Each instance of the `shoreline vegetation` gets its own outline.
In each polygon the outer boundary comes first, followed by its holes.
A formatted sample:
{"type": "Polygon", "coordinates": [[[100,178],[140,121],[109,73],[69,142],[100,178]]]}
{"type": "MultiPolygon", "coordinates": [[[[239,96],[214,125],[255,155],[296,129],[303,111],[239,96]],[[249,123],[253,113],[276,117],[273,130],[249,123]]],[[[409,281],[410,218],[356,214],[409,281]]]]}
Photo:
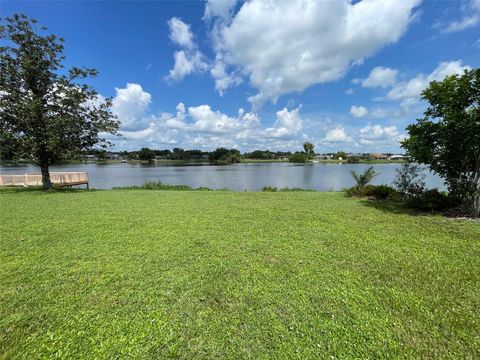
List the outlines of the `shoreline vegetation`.
{"type": "Polygon", "coordinates": [[[406,202],[402,200],[401,194],[389,185],[367,185],[360,193],[357,186],[340,190],[329,190],[323,191],[314,189],[291,187],[277,187],[266,185],[260,190],[256,191],[248,190],[234,190],[226,188],[193,187],[183,184],[168,184],[157,181],[146,182],[142,185],[134,185],[115,187],[108,189],[97,189],[93,188],[89,189],[74,187],[62,187],[54,185],[50,190],[43,190],[41,186],[34,187],[8,186],[0,187],[0,194],[31,192],[47,193],[52,192],[68,192],[129,191],[161,191],[166,192],[170,191],[177,192],[219,192],[242,193],[289,192],[332,193],[338,193],[350,198],[361,199],[386,206],[393,207],[412,214],[435,214],[455,218],[463,218],[463,214],[460,209],[452,204],[449,200],[448,192],[441,192],[436,189],[427,190],[427,198],[416,198],[414,202],[406,202]]]}
{"type": "Polygon", "coordinates": [[[28,191],[13,189],[0,192],[0,302],[0,357],[12,358],[22,354],[29,358],[82,357],[109,358],[122,354],[137,358],[257,358],[261,357],[330,358],[400,357],[419,358],[474,358],[477,352],[480,246],[480,225],[469,221],[455,221],[436,215],[414,216],[394,204],[347,197],[343,193],[309,192],[145,191],[141,190],[69,191],[28,191]]]}
{"type": "MultiPolygon", "coordinates": [[[[110,189],[98,189],[92,188],[90,191],[146,190],[168,191],[207,192],[246,192],[250,193],[271,192],[304,192],[327,193],[342,193],[347,197],[370,200],[368,201],[382,202],[409,212],[418,214],[422,213],[439,214],[449,217],[462,217],[466,214],[459,205],[458,200],[453,197],[446,191],[440,191],[435,188],[428,189],[423,185],[416,194],[408,194],[404,191],[401,191],[387,184],[373,185],[369,183],[377,174],[371,166],[362,174],[358,174],[354,171],[350,171],[357,182],[357,185],[339,190],[319,190],[306,188],[288,187],[277,187],[266,185],[260,190],[256,191],[248,190],[232,190],[228,188],[211,188],[204,186],[195,188],[185,184],[168,184],[157,181],[148,181],[141,185],[137,185],[117,186],[110,189]]],[[[42,187],[4,186],[0,188],[0,193],[31,191],[42,191],[42,187]]],[[[55,185],[49,190],[62,192],[75,191],[89,191],[88,189],[55,185]]],[[[398,181],[398,176],[394,183],[398,181]]]]}

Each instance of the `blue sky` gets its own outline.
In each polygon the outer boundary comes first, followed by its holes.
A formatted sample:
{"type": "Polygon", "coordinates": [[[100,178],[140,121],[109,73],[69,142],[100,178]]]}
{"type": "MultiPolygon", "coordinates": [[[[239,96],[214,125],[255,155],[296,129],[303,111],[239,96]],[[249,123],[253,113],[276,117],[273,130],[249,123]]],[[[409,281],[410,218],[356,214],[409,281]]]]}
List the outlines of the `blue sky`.
{"type": "Polygon", "coordinates": [[[1,17],[21,12],[35,18],[51,32],[65,38],[66,66],[88,66],[97,68],[101,74],[91,82],[102,96],[114,98],[113,110],[121,120],[123,138],[114,140],[115,150],[134,149],[144,146],[160,149],[178,147],[210,150],[220,146],[235,147],[243,151],[256,149],[299,150],[305,139],[314,142],[317,153],[342,150],[359,152],[400,152],[399,142],[405,135],[405,127],[421,115],[425,107],[418,96],[431,80],[441,80],[444,76],[480,66],[480,0],[438,1],[403,0],[323,1],[228,0],[210,1],[50,1],[4,1],[0,3],[1,17]]]}

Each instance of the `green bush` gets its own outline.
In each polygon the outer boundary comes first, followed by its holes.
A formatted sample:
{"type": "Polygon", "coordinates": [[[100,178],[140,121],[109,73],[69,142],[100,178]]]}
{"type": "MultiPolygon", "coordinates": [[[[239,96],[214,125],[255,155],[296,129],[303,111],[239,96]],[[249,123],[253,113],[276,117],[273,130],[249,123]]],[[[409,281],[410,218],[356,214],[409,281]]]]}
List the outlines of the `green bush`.
{"type": "Polygon", "coordinates": [[[374,195],[373,191],[374,191],[375,186],[373,185],[367,185],[365,186],[354,186],[345,190],[347,196],[354,197],[373,197],[374,195]]]}
{"type": "Polygon", "coordinates": [[[278,190],[277,187],[265,186],[262,188],[262,192],[276,192],[278,190]]]}
{"type": "Polygon", "coordinates": [[[121,190],[162,190],[185,191],[212,191],[212,189],[205,187],[193,188],[187,185],[173,185],[165,184],[158,182],[150,181],[152,182],[147,182],[142,185],[138,186],[134,185],[134,186],[119,187],[115,187],[112,189],[121,190]]]}
{"type": "Polygon", "coordinates": [[[393,188],[387,185],[377,185],[379,186],[371,185],[361,186],[356,186],[352,187],[345,190],[346,195],[352,197],[373,197],[380,200],[384,200],[394,195],[399,195],[397,191],[393,188]]]}
{"type": "Polygon", "coordinates": [[[403,202],[404,198],[403,198],[402,194],[397,191],[390,193],[387,198],[387,202],[388,201],[396,203],[400,203],[403,202]]]}
{"type": "Polygon", "coordinates": [[[377,185],[379,186],[374,186],[372,189],[373,196],[377,199],[384,200],[388,199],[390,195],[397,192],[394,188],[388,185],[377,185]]]}
{"type": "Polygon", "coordinates": [[[426,211],[443,211],[453,207],[457,205],[457,201],[447,193],[438,191],[438,189],[431,189],[425,191],[418,196],[410,197],[405,200],[405,205],[409,208],[421,210],[426,211]]]}

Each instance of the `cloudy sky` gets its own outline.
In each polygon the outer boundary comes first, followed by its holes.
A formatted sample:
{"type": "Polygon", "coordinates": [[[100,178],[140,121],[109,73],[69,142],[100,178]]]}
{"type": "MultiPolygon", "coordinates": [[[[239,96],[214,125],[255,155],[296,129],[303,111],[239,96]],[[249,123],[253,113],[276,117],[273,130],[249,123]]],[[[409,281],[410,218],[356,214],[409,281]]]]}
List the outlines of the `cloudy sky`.
{"type": "Polygon", "coordinates": [[[35,18],[52,32],[65,38],[66,65],[88,66],[97,68],[101,74],[92,83],[102,96],[113,97],[113,110],[121,120],[123,138],[114,140],[116,150],[130,150],[145,146],[158,149],[178,147],[210,150],[220,146],[237,148],[243,151],[256,149],[299,150],[305,139],[314,142],[317,153],[342,150],[359,152],[382,151],[400,152],[399,142],[405,135],[405,127],[421,115],[426,105],[420,101],[421,91],[433,80],[440,80],[447,75],[478,67],[480,62],[480,0],[436,1],[407,0],[317,1],[276,0],[158,1],[133,2],[121,1],[34,1],[24,2],[3,0],[0,5],[2,17],[21,12],[35,18]]]}

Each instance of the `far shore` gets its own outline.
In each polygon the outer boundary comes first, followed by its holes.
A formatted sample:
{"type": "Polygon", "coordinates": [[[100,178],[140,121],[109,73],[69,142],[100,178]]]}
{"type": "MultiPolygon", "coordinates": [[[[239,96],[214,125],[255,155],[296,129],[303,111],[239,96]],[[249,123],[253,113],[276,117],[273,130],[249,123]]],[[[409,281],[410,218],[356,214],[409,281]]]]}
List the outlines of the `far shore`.
{"type": "MultiPolygon", "coordinates": [[[[86,164],[119,164],[123,163],[134,164],[170,164],[187,165],[191,164],[193,165],[198,164],[213,165],[215,164],[207,160],[172,160],[166,159],[146,161],[142,160],[128,160],[124,161],[120,160],[104,160],[86,161],[75,159],[69,160],[62,160],[55,163],[55,165],[86,164]]],[[[349,162],[346,160],[330,159],[332,160],[314,160],[308,161],[308,164],[373,164],[404,163],[405,160],[368,159],[359,159],[358,162],[349,162]]],[[[239,163],[289,163],[289,161],[284,159],[241,159],[239,163]]],[[[7,160],[0,160],[0,166],[34,165],[33,161],[25,160],[11,161],[7,160]]]]}

